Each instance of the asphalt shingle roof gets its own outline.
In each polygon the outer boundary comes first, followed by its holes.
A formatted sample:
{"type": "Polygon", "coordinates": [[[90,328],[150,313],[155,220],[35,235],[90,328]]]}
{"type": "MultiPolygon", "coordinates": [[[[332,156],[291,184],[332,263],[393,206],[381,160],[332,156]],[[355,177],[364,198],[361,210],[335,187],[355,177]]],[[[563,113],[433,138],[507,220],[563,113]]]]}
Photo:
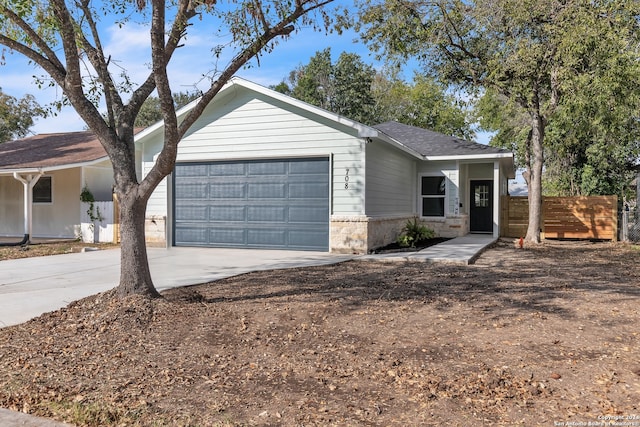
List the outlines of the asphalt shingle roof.
{"type": "Polygon", "coordinates": [[[386,122],[372,127],[421,155],[428,157],[453,156],[462,156],[496,154],[510,153],[509,150],[497,148],[482,144],[457,138],[428,130],[395,122],[386,122]]]}
{"type": "Polygon", "coordinates": [[[43,168],[70,165],[95,161],[107,156],[105,150],[92,132],[79,132],[43,134],[0,144],[0,169],[20,169],[43,168]]]}

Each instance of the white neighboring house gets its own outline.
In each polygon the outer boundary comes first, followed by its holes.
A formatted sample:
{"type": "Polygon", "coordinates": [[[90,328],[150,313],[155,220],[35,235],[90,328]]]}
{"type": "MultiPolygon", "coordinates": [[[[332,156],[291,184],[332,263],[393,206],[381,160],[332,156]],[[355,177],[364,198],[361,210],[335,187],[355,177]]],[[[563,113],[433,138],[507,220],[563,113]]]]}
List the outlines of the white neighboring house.
{"type": "MultiPolygon", "coordinates": [[[[471,233],[485,233],[498,237],[500,228],[500,196],[508,194],[508,179],[515,178],[512,152],[397,123],[386,123],[369,127],[239,78],[233,78],[214,99],[180,143],[174,172],[161,183],[150,198],[147,210],[147,240],[159,244],[182,246],[314,250],[342,253],[364,253],[394,241],[408,220],[418,218],[444,237],[462,236],[471,233]]],[[[163,145],[163,125],[161,121],[136,135],[137,146],[142,156],[141,171],[143,175],[149,171],[163,145]]],[[[177,113],[182,116],[194,107],[192,102],[177,113]]]]}
{"type": "Polygon", "coordinates": [[[0,144],[0,235],[4,241],[34,238],[81,238],[86,242],[100,241],[104,242],[113,241],[113,206],[112,202],[113,172],[105,151],[91,132],[73,132],[69,133],[44,134],[0,144]],[[96,201],[92,216],[99,217],[103,220],[90,221],[87,212],[89,206],[81,202],[80,195],[85,186],[90,191],[96,201]]]}

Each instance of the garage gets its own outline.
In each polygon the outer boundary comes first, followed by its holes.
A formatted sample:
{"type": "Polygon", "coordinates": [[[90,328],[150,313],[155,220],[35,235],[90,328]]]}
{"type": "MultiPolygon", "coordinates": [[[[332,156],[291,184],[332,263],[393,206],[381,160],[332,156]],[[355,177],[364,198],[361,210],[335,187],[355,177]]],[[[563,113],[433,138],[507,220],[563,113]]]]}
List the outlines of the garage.
{"type": "Polygon", "coordinates": [[[215,162],[177,163],[173,178],[173,241],[175,246],[196,246],[329,251],[329,158],[314,158],[230,161],[215,162]]]}

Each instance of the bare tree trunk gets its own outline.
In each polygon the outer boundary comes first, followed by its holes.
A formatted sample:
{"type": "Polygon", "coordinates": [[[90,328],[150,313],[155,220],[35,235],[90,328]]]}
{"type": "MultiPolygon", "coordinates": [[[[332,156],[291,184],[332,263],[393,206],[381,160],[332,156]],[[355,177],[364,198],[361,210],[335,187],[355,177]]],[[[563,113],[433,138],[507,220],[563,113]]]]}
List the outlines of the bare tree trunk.
{"type": "Polygon", "coordinates": [[[133,294],[146,295],[152,297],[158,297],[159,295],[152,282],[148,261],[145,238],[145,222],[147,198],[140,197],[134,189],[125,194],[119,194],[120,212],[121,257],[120,281],[117,290],[117,295],[124,296],[133,294]]]}
{"type": "Polygon", "coordinates": [[[530,144],[530,165],[526,179],[528,186],[529,218],[527,233],[525,239],[528,242],[537,244],[541,242],[540,235],[542,216],[542,182],[543,160],[544,120],[537,109],[534,109],[531,114],[532,122],[532,128],[530,144]]]}

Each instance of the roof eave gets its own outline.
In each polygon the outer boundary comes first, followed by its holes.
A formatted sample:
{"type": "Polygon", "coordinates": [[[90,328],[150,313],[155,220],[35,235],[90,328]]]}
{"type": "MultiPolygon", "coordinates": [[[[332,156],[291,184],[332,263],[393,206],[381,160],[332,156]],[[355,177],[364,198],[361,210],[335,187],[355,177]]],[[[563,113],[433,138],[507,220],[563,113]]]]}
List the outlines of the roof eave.
{"type": "Polygon", "coordinates": [[[14,173],[42,173],[51,172],[59,170],[70,169],[80,167],[92,166],[93,165],[104,161],[109,160],[108,155],[100,158],[88,161],[60,165],[56,165],[39,167],[35,166],[31,167],[15,168],[0,168],[0,175],[11,175],[14,173]]]}
{"type": "MultiPolygon", "coordinates": [[[[236,86],[245,88],[276,100],[282,102],[324,118],[344,126],[356,130],[358,138],[375,138],[379,136],[379,131],[371,127],[362,124],[347,118],[299,100],[252,82],[239,77],[232,77],[222,88],[212,101],[213,103],[217,97],[236,86]]],[[[161,129],[163,125],[163,121],[161,120],[135,135],[136,142],[161,129]]],[[[199,98],[179,109],[176,113],[179,119],[185,115],[197,105],[199,98]]]]}
{"type": "Polygon", "coordinates": [[[431,161],[464,160],[483,160],[500,159],[504,159],[513,158],[513,153],[489,153],[487,154],[463,155],[452,155],[432,156],[426,155],[421,157],[425,160],[431,161]]]}

